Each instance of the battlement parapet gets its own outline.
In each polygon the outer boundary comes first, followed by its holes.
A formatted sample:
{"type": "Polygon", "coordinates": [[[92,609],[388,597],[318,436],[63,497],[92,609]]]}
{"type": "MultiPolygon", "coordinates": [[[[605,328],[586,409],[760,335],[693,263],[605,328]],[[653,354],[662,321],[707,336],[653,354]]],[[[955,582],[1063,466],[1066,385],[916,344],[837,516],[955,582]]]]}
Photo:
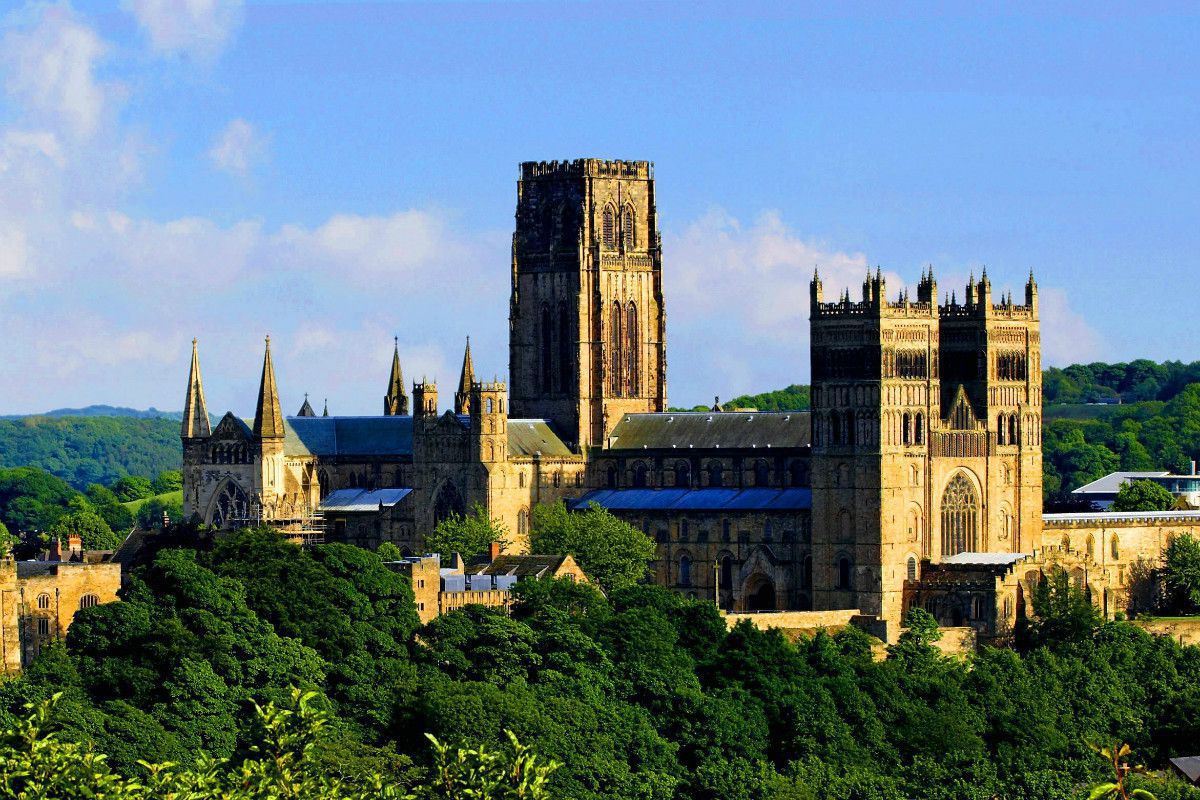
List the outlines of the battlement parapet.
{"type": "Polygon", "coordinates": [[[882,317],[896,318],[901,317],[921,318],[935,315],[938,307],[928,302],[886,302],[878,304],[869,301],[861,302],[848,302],[844,300],[839,302],[819,303],[813,308],[813,316],[820,318],[836,318],[840,317],[855,318],[877,314],[882,317]]]}
{"type": "Polygon", "coordinates": [[[965,304],[953,302],[939,304],[939,316],[950,319],[972,319],[987,316],[992,318],[1025,321],[1032,321],[1035,317],[1035,313],[1032,307],[1025,305],[993,304],[988,307],[977,304],[965,304]]]}
{"type": "Polygon", "coordinates": [[[604,177],[625,178],[649,180],[653,178],[653,163],[648,161],[635,161],[592,159],[583,159],[521,162],[521,180],[534,180],[544,178],[579,177],[604,177]]]}
{"type": "Polygon", "coordinates": [[[491,382],[472,382],[471,387],[471,392],[506,392],[506,383],[502,381],[493,381],[491,382]]]}

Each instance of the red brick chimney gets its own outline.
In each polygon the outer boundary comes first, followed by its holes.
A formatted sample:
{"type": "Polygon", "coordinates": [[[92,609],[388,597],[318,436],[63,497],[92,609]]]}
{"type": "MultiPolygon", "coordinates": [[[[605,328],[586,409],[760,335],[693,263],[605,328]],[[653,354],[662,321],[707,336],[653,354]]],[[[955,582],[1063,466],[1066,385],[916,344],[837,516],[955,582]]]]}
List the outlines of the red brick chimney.
{"type": "Polygon", "coordinates": [[[69,534],[68,543],[69,560],[82,560],[82,554],[83,550],[81,537],[77,534],[69,534]]]}
{"type": "Polygon", "coordinates": [[[61,539],[56,535],[51,535],[47,556],[47,560],[54,562],[61,561],[62,550],[61,547],[61,539]]]}
{"type": "Polygon", "coordinates": [[[501,555],[501,543],[498,541],[494,541],[489,544],[489,561],[494,561],[501,555]]]}

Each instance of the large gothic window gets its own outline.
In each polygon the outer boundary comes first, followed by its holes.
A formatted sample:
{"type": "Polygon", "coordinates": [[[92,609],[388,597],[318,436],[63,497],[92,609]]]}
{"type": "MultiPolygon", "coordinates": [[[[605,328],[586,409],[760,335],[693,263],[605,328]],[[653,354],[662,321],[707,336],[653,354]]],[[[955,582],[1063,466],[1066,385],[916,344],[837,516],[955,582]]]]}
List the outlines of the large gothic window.
{"type": "Polygon", "coordinates": [[[632,206],[628,205],[624,208],[622,215],[622,244],[624,249],[631,250],[635,247],[636,242],[635,235],[635,214],[632,206]]]}
{"type": "Polygon", "coordinates": [[[951,556],[961,552],[974,552],[978,550],[979,542],[979,499],[974,487],[963,472],[958,472],[950,481],[943,495],[941,507],[942,521],[942,556],[951,556]]]}
{"type": "Polygon", "coordinates": [[[622,309],[619,303],[613,303],[609,334],[609,392],[611,396],[620,396],[624,370],[623,347],[624,343],[623,334],[623,316],[622,309]]]}
{"type": "Polygon", "coordinates": [[[553,321],[549,307],[543,306],[541,317],[541,383],[543,392],[548,393],[553,389],[552,374],[553,336],[553,321]]]}
{"type": "Polygon", "coordinates": [[[639,328],[636,305],[631,301],[627,310],[626,339],[627,344],[625,351],[626,367],[628,378],[624,394],[629,397],[637,397],[640,393],[640,368],[639,328]]]}
{"type": "Polygon", "coordinates": [[[434,507],[434,523],[437,524],[453,515],[463,515],[465,511],[465,504],[455,485],[451,482],[447,481],[438,492],[434,507]]]}
{"type": "Polygon", "coordinates": [[[566,304],[560,304],[558,312],[558,388],[560,392],[567,393],[571,391],[570,383],[573,379],[571,338],[569,334],[569,319],[566,304]]]}
{"type": "Polygon", "coordinates": [[[605,206],[602,215],[602,241],[605,248],[612,248],[614,243],[614,230],[615,226],[614,215],[614,209],[610,206],[605,206]]]}
{"type": "Polygon", "coordinates": [[[246,493],[236,484],[228,480],[218,493],[214,504],[210,522],[213,526],[219,528],[223,527],[228,523],[239,521],[243,522],[249,519],[249,503],[246,493]]]}

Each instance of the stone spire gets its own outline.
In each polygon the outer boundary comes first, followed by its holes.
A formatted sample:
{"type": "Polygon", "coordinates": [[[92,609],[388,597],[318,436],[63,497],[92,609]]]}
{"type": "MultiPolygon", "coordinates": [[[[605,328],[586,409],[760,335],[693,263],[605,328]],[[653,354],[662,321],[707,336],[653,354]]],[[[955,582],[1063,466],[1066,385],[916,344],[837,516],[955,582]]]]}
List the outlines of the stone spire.
{"type": "Polygon", "coordinates": [[[467,336],[462,369],[458,389],[455,395],[455,414],[466,415],[470,413],[470,397],[471,387],[474,381],[473,365],[470,348],[470,340],[467,336]]]}
{"type": "Polygon", "coordinates": [[[402,416],[409,414],[409,402],[408,397],[404,390],[404,382],[398,350],[398,337],[394,337],[395,346],[387,394],[385,397],[384,416],[402,416]]]}
{"type": "Polygon", "coordinates": [[[330,417],[328,406],[328,402],[326,397],[324,403],[324,408],[322,416],[325,417],[330,417]]]}
{"type": "Polygon", "coordinates": [[[185,439],[209,437],[210,433],[210,424],[202,384],[198,355],[198,341],[194,338],[192,344],[192,354],[187,393],[184,406],[181,437],[185,439]]]}
{"type": "Polygon", "coordinates": [[[284,424],[270,350],[270,337],[267,335],[263,367],[253,427],[253,433],[256,438],[267,439],[282,439],[284,435],[284,424]]]}
{"type": "Polygon", "coordinates": [[[316,416],[315,412],[308,399],[308,393],[305,393],[304,403],[298,412],[296,416],[305,417],[314,417],[316,416]]]}

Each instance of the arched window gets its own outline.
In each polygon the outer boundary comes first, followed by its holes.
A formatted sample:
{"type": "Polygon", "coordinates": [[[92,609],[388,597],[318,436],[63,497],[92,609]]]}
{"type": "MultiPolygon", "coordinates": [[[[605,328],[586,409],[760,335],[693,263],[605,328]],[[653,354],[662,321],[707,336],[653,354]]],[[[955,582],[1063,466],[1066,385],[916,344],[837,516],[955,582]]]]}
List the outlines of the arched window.
{"type": "Polygon", "coordinates": [[[494,413],[494,403],[493,398],[487,398],[485,403],[486,413],[490,414],[494,413]]]}
{"type": "Polygon", "coordinates": [[[845,417],[843,428],[844,434],[844,443],[848,445],[853,446],[856,442],[856,419],[853,411],[847,411],[845,417]]]}
{"type": "Polygon", "coordinates": [[[605,248],[612,249],[614,242],[614,229],[615,225],[614,218],[615,214],[614,209],[610,206],[605,206],[602,213],[602,241],[605,248]]]}
{"type": "Polygon", "coordinates": [[[811,555],[806,555],[802,561],[801,580],[801,587],[807,589],[812,588],[813,574],[813,564],[811,555]]]}
{"type": "Polygon", "coordinates": [[[941,507],[942,523],[942,546],[943,556],[951,556],[961,552],[978,552],[978,532],[979,500],[973,485],[963,472],[957,472],[948,484],[943,495],[941,507]]]}
{"type": "Polygon", "coordinates": [[[645,488],[647,485],[647,468],[644,463],[638,462],[633,466],[633,486],[636,488],[645,488]]]}
{"type": "Polygon", "coordinates": [[[244,491],[235,483],[227,481],[217,494],[211,515],[210,522],[213,526],[219,528],[231,523],[249,520],[249,500],[244,491]]]}
{"type": "Polygon", "coordinates": [[[1020,443],[1018,435],[1017,419],[1017,415],[1014,414],[1009,417],[1009,427],[1008,440],[1010,444],[1016,445],[1020,443]]]}
{"type": "Polygon", "coordinates": [[[920,470],[917,464],[912,464],[910,467],[910,480],[912,486],[920,486],[920,470]]]}
{"type": "Polygon", "coordinates": [[[922,413],[916,413],[914,420],[914,442],[919,445],[924,444],[925,439],[924,428],[924,418],[922,413]]]}
{"type": "Polygon", "coordinates": [[[913,582],[917,581],[917,568],[918,564],[915,556],[910,556],[907,561],[907,571],[906,576],[908,581],[913,582]]]}
{"type": "Polygon", "coordinates": [[[553,360],[553,321],[549,306],[543,306],[541,313],[541,344],[540,348],[541,378],[541,386],[544,393],[552,392],[553,382],[552,378],[553,360]]]}
{"type": "Polygon", "coordinates": [[[37,606],[39,610],[46,610],[50,608],[51,596],[47,593],[38,594],[37,601],[37,606]]]}
{"type": "Polygon", "coordinates": [[[722,589],[729,590],[732,588],[732,556],[726,555],[721,558],[720,567],[720,585],[722,589]]]}
{"type": "Polygon", "coordinates": [[[526,476],[524,472],[519,473],[519,488],[526,488],[526,476]]]}
{"type": "Polygon", "coordinates": [[[754,470],[755,486],[760,487],[768,487],[770,484],[770,468],[766,461],[760,460],[755,463],[754,470]]]}
{"type": "Polygon", "coordinates": [[[617,397],[621,396],[624,369],[623,350],[624,341],[623,334],[623,312],[619,303],[613,303],[609,328],[609,390],[611,395],[617,397]]]}
{"type": "Polygon", "coordinates": [[[901,438],[903,446],[912,444],[911,424],[911,417],[907,412],[902,415],[902,423],[901,438]]]}
{"type": "Polygon", "coordinates": [[[789,468],[790,482],[793,487],[800,487],[806,484],[806,477],[803,463],[798,460],[791,462],[789,468]]]}
{"type": "Polygon", "coordinates": [[[523,509],[518,512],[518,532],[520,535],[524,535],[528,533],[528,510],[523,509]]]}
{"type": "Polygon", "coordinates": [[[1006,417],[1002,413],[998,418],[997,425],[997,442],[999,445],[1003,445],[1007,444],[1007,434],[1006,417]]]}
{"type": "Polygon", "coordinates": [[[847,556],[841,556],[838,561],[838,583],[837,588],[846,590],[851,588],[851,561],[847,556]]]}
{"type": "Polygon", "coordinates": [[[680,522],[679,529],[679,539],[681,542],[685,542],[689,541],[690,529],[689,521],[685,519],[680,522]]]}
{"type": "Polygon", "coordinates": [[[1089,533],[1086,540],[1086,551],[1088,559],[1095,560],[1095,539],[1093,535],[1089,533]]]}
{"type": "Polygon", "coordinates": [[[560,392],[567,393],[571,391],[571,383],[574,379],[573,358],[572,354],[573,346],[569,332],[570,321],[565,304],[560,304],[558,311],[558,387],[560,392]]]}
{"type": "Polygon", "coordinates": [[[617,488],[617,469],[613,466],[609,466],[607,469],[606,479],[607,487],[613,489],[617,488]]]}
{"type": "Polygon", "coordinates": [[[682,488],[691,488],[690,464],[684,461],[680,461],[676,463],[674,470],[675,476],[675,486],[682,488]]]}
{"type": "Polygon", "coordinates": [[[837,411],[833,411],[830,415],[830,444],[835,445],[839,445],[843,442],[842,437],[841,418],[837,411]]]}
{"type": "Polygon", "coordinates": [[[626,331],[627,345],[625,349],[625,358],[628,377],[625,394],[628,397],[636,397],[640,395],[640,353],[639,326],[636,307],[634,303],[630,302],[627,311],[627,320],[626,331]]]}
{"type": "Polygon", "coordinates": [[[691,559],[685,555],[680,557],[678,567],[678,585],[685,587],[691,586],[691,559]]]}
{"type": "Polygon", "coordinates": [[[986,605],[985,598],[981,595],[975,595],[972,599],[972,611],[971,615],[973,620],[984,620],[986,617],[986,605]]]}
{"type": "Polygon", "coordinates": [[[1111,556],[1114,561],[1120,558],[1119,538],[1117,534],[1113,534],[1111,538],[1111,556]]]}
{"type": "Polygon", "coordinates": [[[626,205],[623,210],[621,222],[622,222],[622,240],[623,246],[626,250],[630,250],[634,248],[636,244],[636,237],[635,214],[632,205],[626,205]]]}
{"type": "Polygon", "coordinates": [[[80,604],[81,609],[93,608],[99,604],[99,597],[94,594],[86,594],[81,597],[80,604]]]}
{"type": "Polygon", "coordinates": [[[719,487],[723,486],[723,477],[724,469],[723,465],[719,462],[714,461],[709,464],[708,469],[709,487],[719,487]]]}

